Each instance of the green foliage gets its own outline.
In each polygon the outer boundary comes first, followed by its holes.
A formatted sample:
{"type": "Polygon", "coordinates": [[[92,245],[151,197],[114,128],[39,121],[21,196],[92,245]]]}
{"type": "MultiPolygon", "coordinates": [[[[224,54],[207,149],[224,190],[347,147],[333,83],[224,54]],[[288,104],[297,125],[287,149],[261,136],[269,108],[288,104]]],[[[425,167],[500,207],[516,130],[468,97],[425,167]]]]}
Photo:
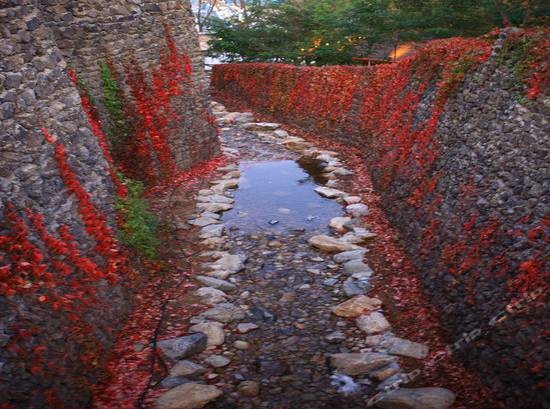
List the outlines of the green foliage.
{"type": "Polygon", "coordinates": [[[115,77],[106,61],[100,61],[99,63],[104,99],[104,103],[109,119],[109,130],[108,135],[115,157],[120,149],[121,144],[125,143],[130,133],[130,125],[125,114],[120,91],[115,77]]]}
{"type": "Polygon", "coordinates": [[[146,201],[141,197],[144,189],[143,183],[129,179],[119,175],[128,189],[128,194],[126,198],[118,198],[116,205],[117,210],[120,212],[124,221],[120,234],[120,239],[125,243],[136,251],[139,255],[149,259],[156,258],[160,241],[158,235],[158,221],[156,217],[150,210],[146,201]]]}
{"type": "Polygon", "coordinates": [[[225,21],[213,19],[207,23],[215,39],[211,43],[211,55],[226,57],[230,60],[284,62],[298,64],[337,64],[350,63],[352,55],[366,56],[373,50],[394,45],[404,41],[415,41],[456,36],[476,36],[489,32],[492,28],[512,24],[516,25],[547,24],[550,6],[547,2],[536,0],[304,0],[282,2],[281,4],[255,5],[249,7],[245,17],[235,18],[225,21]]]}

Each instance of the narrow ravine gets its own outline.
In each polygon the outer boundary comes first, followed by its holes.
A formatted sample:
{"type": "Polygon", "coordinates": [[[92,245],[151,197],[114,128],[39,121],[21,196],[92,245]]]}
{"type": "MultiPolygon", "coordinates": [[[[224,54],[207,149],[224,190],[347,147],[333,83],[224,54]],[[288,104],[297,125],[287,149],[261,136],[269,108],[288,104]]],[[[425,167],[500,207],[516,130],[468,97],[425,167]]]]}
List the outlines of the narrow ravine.
{"type": "Polygon", "coordinates": [[[455,401],[455,393],[441,385],[426,384],[421,369],[430,352],[428,345],[401,338],[394,332],[386,303],[370,294],[377,273],[364,261],[378,238],[361,220],[370,210],[359,197],[345,192],[353,187],[354,172],[344,167],[336,152],[318,148],[301,138],[291,136],[277,124],[256,122],[251,113],[229,113],[218,103],[213,108],[221,126],[221,138],[229,164],[220,168],[222,178],[210,181],[210,187],[199,191],[196,199],[197,213],[190,215],[188,221],[200,238],[202,251],[194,257],[196,274],[194,278],[200,286],[193,294],[205,308],[200,314],[191,317],[187,336],[173,338],[163,337],[158,346],[169,373],[160,386],[167,390],[155,401],[159,408],[316,408],[364,408],[370,406],[393,408],[450,408],[455,401]]]}

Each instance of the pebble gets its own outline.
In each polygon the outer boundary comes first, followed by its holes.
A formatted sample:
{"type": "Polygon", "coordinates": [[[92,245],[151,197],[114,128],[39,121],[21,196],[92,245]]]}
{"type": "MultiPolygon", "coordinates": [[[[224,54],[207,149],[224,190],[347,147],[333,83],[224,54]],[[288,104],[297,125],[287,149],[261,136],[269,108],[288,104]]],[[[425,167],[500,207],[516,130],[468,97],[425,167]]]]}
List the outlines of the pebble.
{"type": "Polygon", "coordinates": [[[190,377],[204,373],[207,371],[204,367],[192,361],[188,360],[180,360],[171,368],[169,372],[170,376],[181,376],[190,377]]]}
{"type": "Polygon", "coordinates": [[[341,353],[330,355],[330,365],[341,373],[352,376],[364,374],[376,369],[384,367],[396,360],[394,358],[386,354],[372,352],[367,352],[363,353],[341,353]]]}
{"type": "Polygon", "coordinates": [[[249,343],[245,341],[239,340],[238,340],[234,342],[233,345],[236,349],[243,350],[245,350],[249,348],[249,343]]]}
{"type": "Polygon", "coordinates": [[[379,333],[390,329],[391,325],[387,320],[382,313],[375,311],[370,313],[367,315],[362,315],[356,318],[356,324],[360,330],[370,335],[371,334],[379,333]]]}
{"type": "Polygon", "coordinates": [[[207,346],[218,346],[223,344],[225,340],[225,334],[224,329],[222,324],[218,322],[205,322],[198,324],[194,325],[189,328],[189,332],[195,332],[204,333],[207,337],[207,346]]]}
{"type": "Polygon", "coordinates": [[[253,323],[242,323],[238,324],[237,328],[239,332],[244,334],[259,328],[259,326],[253,323]]]}
{"type": "Polygon", "coordinates": [[[179,360],[199,353],[206,349],[207,343],[207,336],[203,333],[198,333],[190,335],[166,340],[158,342],[157,346],[165,356],[172,360],[179,360]]]}
{"type": "Polygon", "coordinates": [[[363,295],[359,295],[346,301],[331,308],[332,313],[340,317],[350,318],[354,318],[360,316],[366,311],[373,311],[379,308],[383,304],[380,300],[376,298],[371,298],[363,295]]]}
{"type": "Polygon", "coordinates": [[[250,397],[254,397],[259,395],[260,388],[259,383],[258,383],[254,381],[243,381],[238,385],[237,389],[238,393],[242,395],[243,396],[250,397]]]}
{"type": "Polygon", "coordinates": [[[231,361],[230,359],[224,356],[220,355],[211,355],[204,360],[204,362],[211,366],[215,368],[219,368],[227,366],[231,361]]]}

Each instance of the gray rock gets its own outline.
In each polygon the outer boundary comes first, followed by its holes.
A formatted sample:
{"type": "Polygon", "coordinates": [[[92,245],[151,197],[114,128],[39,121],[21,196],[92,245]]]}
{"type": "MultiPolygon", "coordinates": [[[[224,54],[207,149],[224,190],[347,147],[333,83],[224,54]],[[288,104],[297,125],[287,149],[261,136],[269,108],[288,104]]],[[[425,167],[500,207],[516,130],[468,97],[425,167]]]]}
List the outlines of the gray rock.
{"type": "Polygon", "coordinates": [[[216,194],[212,194],[214,195],[203,196],[199,196],[197,199],[198,202],[213,203],[231,204],[234,203],[234,199],[228,197],[224,195],[216,194]]]}
{"type": "Polygon", "coordinates": [[[227,211],[233,208],[233,204],[221,203],[208,203],[201,202],[197,203],[197,209],[206,211],[216,213],[227,211]]]}
{"type": "Polygon", "coordinates": [[[378,397],[375,406],[384,409],[449,409],[453,404],[456,397],[454,393],[449,390],[444,388],[427,387],[425,388],[401,388],[384,394],[378,397]]]}
{"type": "Polygon", "coordinates": [[[194,362],[187,360],[181,360],[176,363],[169,371],[170,376],[176,377],[181,376],[187,377],[191,377],[195,375],[199,375],[208,371],[204,367],[194,362]]]}
{"type": "Polygon", "coordinates": [[[222,279],[200,275],[193,277],[198,281],[205,285],[224,291],[229,291],[233,290],[238,287],[234,284],[222,279]]]}
{"type": "Polygon", "coordinates": [[[235,342],[234,340],[233,346],[237,349],[241,350],[245,350],[249,348],[249,343],[245,341],[241,340],[236,340],[235,342]]]}
{"type": "Polygon", "coordinates": [[[212,308],[205,311],[198,316],[208,320],[214,320],[220,322],[226,323],[238,320],[244,319],[245,315],[244,311],[240,308],[230,303],[222,303],[218,304],[212,308]]]}
{"type": "Polygon", "coordinates": [[[204,333],[207,337],[207,346],[218,346],[223,344],[225,340],[225,332],[222,323],[216,322],[205,322],[194,325],[189,328],[189,332],[204,333]]]}
{"type": "Polygon", "coordinates": [[[217,220],[212,218],[206,217],[199,217],[201,218],[194,219],[189,221],[188,223],[195,226],[202,227],[208,226],[214,224],[216,224],[221,223],[217,220]]]}
{"type": "Polygon", "coordinates": [[[429,353],[429,349],[426,345],[407,340],[402,338],[391,336],[382,337],[382,338],[378,344],[381,347],[387,349],[388,353],[395,355],[405,356],[418,359],[422,359],[426,357],[429,353]]]}
{"type": "Polygon", "coordinates": [[[358,250],[348,251],[340,253],[337,254],[332,257],[335,262],[342,263],[353,260],[362,260],[367,252],[367,250],[365,249],[360,249],[358,250]]]}
{"type": "Polygon", "coordinates": [[[382,332],[387,330],[391,328],[391,326],[382,313],[375,311],[366,315],[362,315],[356,318],[356,324],[360,330],[368,334],[373,334],[382,332]]]}
{"type": "Polygon", "coordinates": [[[225,271],[230,274],[234,274],[244,269],[247,257],[243,255],[234,255],[226,253],[215,262],[209,265],[212,269],[225,271]]]}
{"type": "Polygon", "coordinates": [[[206,349],[207,343],[207,337],[203,332],[190,335],[158,342],[157,345],[165,356],[174,361],[189,357],[199,353],[206,349]]]}
{"type": "Polygon", "coordinates": [[[351,279],[346,280],[343,285],[343,289],[345,293],[348,297],[352,297],[358,295],[362,295],[366,292],[369,287],[368,280],[356,280],[349,278],[351,279]]]}
{"type": "Polygon", "coordinates": [[[329,225],[332,228],[338,231],[342,232],[346,230],[345,225],[351,221],[351,218],[347,217],[335,217],[330,220],[329,225]]]}
{"type": "Polygon", "coordinates": [[[253,323],[242,323],[238,324],[237,328],[239,332],[244,334],[259,328],[259,326],[253,323]]]}
{"type": "Polygon", "coordinates": [[[162,380],[161,384],[160,384],[162,388],[171,389],[173,388],[190,382],[191,381],[183,376],[169,376],[162,380]]]}
{"type": "Polygon", "coordinates": [[[214,386],[194,383],[187,383],[185,384],[174,388],[160,396],[156,402],[158,409],[199,409],[204,407],[208,403],[220,397],[223,393],[221,390],[214,386]]]}
{"type": "Polygon", "coordinates": [[[226,227],[222,224],[214,224],[216,225],[211,225],[203,227],[200,232],[199,237],[202,239],[214,238],[218,238],[222,236],[225,228],[226,227]]]}
{"type": "Polygon", "coordinates": [[[214,368],[219,368],[227,366],[231,361],[230,359],[224,356],[220,355],[212,355],[210,356],[203,361],[214,368]]]}
{"type": "Polygon", "coordinates": [[[357,204],[352,204],[347,206],[346,208],[346,212],[350,214],[354,217],[361,217],[366,215],[369,213],[369,209],[367,205],[360,203],[355,203],[357,204]]]}
{"type": "Polygon", "coordinates": [[[195,291],[195,295],[200,297],[202,302],[206,304],[215,304],[227,301],[227,294],[220,290],[212,287],[202,287],[195,291]]]}
{"type": "Polygon", "coordinates": [[[355,259],[357,260],[351,260],[343,264],[344,273],[348,275],[351,275],[355,273],[361,272],[365,272],[371,275],[373,274],[373,270],[366,264],[361,261],[360,259],[355,259]]]}
{"type": "Polygon", "coordinates": [[[344,333],[340,331],[335,331],[325,336],[325,338],[329,343],[334,344],[342,342],[346,339],[346,337],[344,333]]]}
{"type": "Polygon", "coordinates": [[[365,353],[340,353],[331,355],[330,360],[331,366],[340,372],[351,376],[365,374],[373,370],[384,367],[393,362],[395,362],[395,358],[386,354],[371,352],[367,352],[365,353]]]}
{"type": "Polygon", "coordinates": [[[315,192],[316,192],[320,195],[327,198],[331,198],[332,199],[342,197],[347,195],[343,192],[339,190],[325,187],[316,187],[315,192]]]}

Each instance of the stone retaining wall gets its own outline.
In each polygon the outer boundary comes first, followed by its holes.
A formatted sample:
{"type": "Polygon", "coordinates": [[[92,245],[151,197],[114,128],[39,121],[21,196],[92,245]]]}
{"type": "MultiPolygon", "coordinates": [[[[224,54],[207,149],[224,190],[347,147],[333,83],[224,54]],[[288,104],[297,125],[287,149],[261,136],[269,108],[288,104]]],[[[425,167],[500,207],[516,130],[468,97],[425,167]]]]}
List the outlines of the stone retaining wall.
{"type": "MultiPolygon", "coordinates": [[[[369,68],[351,67],[302,68],[269,64],[222,65],[214,67],[213,88],[219,100],[234,109],[246,107],[263,112],[273,118],[360,148],[372,171],[373,180],[381,193],[388,216],[401,232],[403,245],[417,268],[427,292],[440,311],[443,324],[449,331],[449,344],[455,355],[478,372],[510,408],[547,407],[543,386],[544,363],[548,360],[544,339],[544,328],[548,326],[548,316],[542,295],[547,287],[548,255],[548,169],[548,123],[543,114],[550,99],[544,92],[531,100],[527,98],[524,83],[517,73],[516,47],[507,43],[508,35],[518,35],[514,30],[501,33],[490,54],[456,86],[454,80],[464,66],[473,67],[465,58],[481,47],[477,46],[457,57],[445,68],[448,60],[437,61],[453,48],[453,40],[434,45],[409,60],[387,66],[369,68]],[[452,90],[440,116],[436,111],[447,87],[452,90]],[[427,83],[422,84],[426,68],[439,72],[427,83]],[[397,92],[375,81],[383,77],[397,92]]],[[[523,45],[521,33],[516,43],[523,45]]]]}
{"type": "Polygon", "coordinates": [[[88,233],[104,223],[116,237],[115,209],[116,191],[107,161],[81,104],[81,99],[67,72],[69,65],[88,86],[101,111],[102,94],[98,72],[97,60],[109,55],[120,68],[130,54],[145,68],[158,66],[160,43],[165,41],[163,23],[171,24],[176,47],[192,57],[193,74],[186,93],[173,104],[182,119],[171,130],[169,142],[179,167],[183,169],[218,152],[218,141],[214,130],[205,117],[207,97],[198,85],[203,73],[189,2],[159,1],[53,1],[9,0],[0,3],[0,408],[76,408],[88,405],[91,397],[90,388],[104,373],[102,368],[119,326],[131,307],[131,296],[121,267],[117,283],[112,284],[112,274],[102,278],[92,277],[94,263],[103,273],[111,259],[98,255],[99,242],[88,233]],[[39,238],[38,230],[26,213],[26,208],[42,217],[51,242],[39,238]],[[60,145],[67,151],[67,169],[76,175],[78,186],[67,183],[67,175],[62,175],[60,145]],[[88,197],[94,210],[83,211],[83,199],[73,192],[75,188],[88,197]],[[66,226],[75,240],[61,239],[59,226],[66,226]],[[40,128],[45,128],[56,141],[58,148],[47,142],[40,128]],[[13,212],[21,221],[21,225],[9,217],[8,202],[13,206],[13,212]],[[69,265],[72,272],[63,276],[58,266],[69,265]],[[68,245],[75,245],[72,255],[68,255],[68,245]]]}

